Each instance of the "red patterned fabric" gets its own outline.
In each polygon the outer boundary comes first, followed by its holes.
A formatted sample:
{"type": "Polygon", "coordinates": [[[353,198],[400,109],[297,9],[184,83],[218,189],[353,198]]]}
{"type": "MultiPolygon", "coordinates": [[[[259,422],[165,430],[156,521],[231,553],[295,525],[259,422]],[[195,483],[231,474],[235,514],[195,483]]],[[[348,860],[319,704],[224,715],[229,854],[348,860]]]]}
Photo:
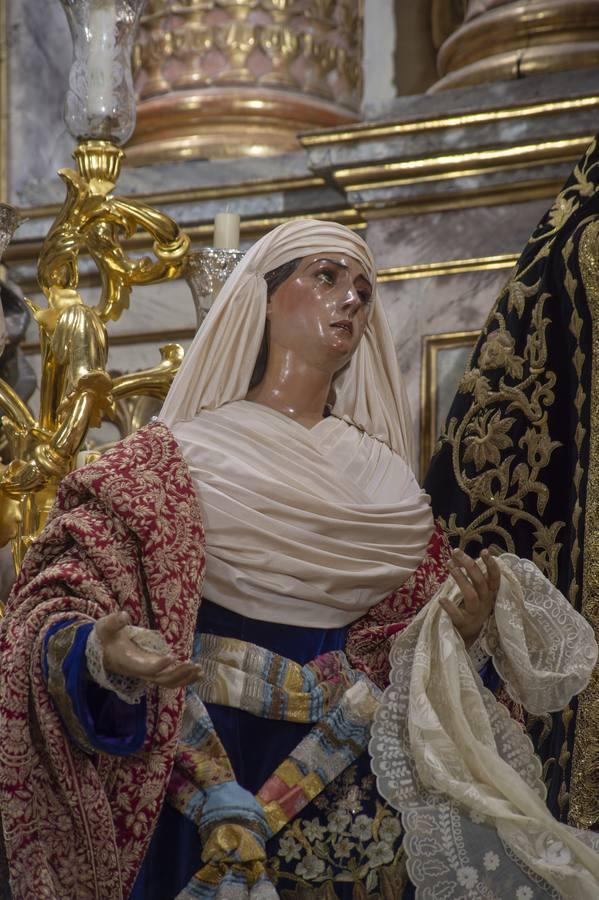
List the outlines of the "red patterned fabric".
{"type": "Polygon", "coordinates": [[[98,462],[72,473],[63,481],[45,531],[30,548],[0,624],[0,805],[14,900],[56,900],[60,898],[119,900],[128,896],[161,807],[173,763],[185,691],[148,691],[148,735],[142,752],[125,757],[87,755],[70,742],[46,688],[42,667],[43,640],[51,624],[68,619],[87,621],[124,608],[134,623],[159,630],[180,659],[190,655],[204,568],[204,538],[199,507],[186,464],[169,430],[156,422],[105,454],[98,462]]]}
{"type": "Polygon", "coordinates": [[[379,687],[384,688],[388,684],[390,668],[389,653],[392,640],[397,634],[405,629],[412,619],[431,598],[448,576],[447,564],[451,554],[451,547],[442,529],[437,524],[430,539],[425,557],[419,566],[401,588],[378,603],[364,616],[355,622],[350,629],[345,650],[351,665],[367,674],[379,687]]]}

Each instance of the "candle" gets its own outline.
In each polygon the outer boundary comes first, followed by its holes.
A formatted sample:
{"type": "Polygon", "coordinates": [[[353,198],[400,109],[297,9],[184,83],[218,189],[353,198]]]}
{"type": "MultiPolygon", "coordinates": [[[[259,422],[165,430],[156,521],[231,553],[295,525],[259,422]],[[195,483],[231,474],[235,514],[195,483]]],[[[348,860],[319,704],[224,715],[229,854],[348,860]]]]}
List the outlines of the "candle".
{"type": "Polygon", "coordinates": [[[114,0],[92,0],[89,19],[90,39],[88,61],[88,117],[93,118],[97,117],[102,118],[111,117],[113,109],[113,98],[112,75],[115,53],[116,29],[116,13],[114,0]]]}
{"type": "Polygon", "coordinates": [[[235,213],[224,212],[216,214],[214,226],[214,240],[213,244],[215,249],[238,249],[239,245],[240,227],[240,216],[235,213]]]}

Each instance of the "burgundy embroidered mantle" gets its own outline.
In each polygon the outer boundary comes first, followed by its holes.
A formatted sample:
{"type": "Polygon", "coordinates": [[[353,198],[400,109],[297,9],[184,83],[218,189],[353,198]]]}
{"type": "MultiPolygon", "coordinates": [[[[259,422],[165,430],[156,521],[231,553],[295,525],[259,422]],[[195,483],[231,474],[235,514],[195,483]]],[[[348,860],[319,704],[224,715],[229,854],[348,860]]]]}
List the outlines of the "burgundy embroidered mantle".
{"type": "Polygon", "coordinates": [[[134,623],[159,630],[179,658],[189,657],[200,599],[204,562],[201,515],[186,465],[169,430],[156,422],[106,453],[98,462],[70,474],[63,481],[46,529],[29,551],[0,625],[0,805],[14,900],[52,900],[69,897],[120,900],[129,894],[161,806],[173,763],[185,691],[148,691],[147,738],[142,752],[126,757],[90,756],[70,742],[46,688],[42,665],[42,648],[46,632],[55,622],[66,619],[88,621],[123,608],[134,623]]]}

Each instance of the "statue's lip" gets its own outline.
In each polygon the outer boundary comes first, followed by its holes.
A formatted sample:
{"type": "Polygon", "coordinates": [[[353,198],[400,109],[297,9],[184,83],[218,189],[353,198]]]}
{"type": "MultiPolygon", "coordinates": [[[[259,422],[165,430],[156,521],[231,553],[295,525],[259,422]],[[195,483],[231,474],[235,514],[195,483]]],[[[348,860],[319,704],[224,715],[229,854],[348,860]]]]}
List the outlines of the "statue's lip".
{"type": "Polygon", "coordinates": [[[349,320],[341,320],[332,323],[330,327],[338,327],[343,328],[348,331],[349,335],[353,335],[353,323],[349,320]]]}

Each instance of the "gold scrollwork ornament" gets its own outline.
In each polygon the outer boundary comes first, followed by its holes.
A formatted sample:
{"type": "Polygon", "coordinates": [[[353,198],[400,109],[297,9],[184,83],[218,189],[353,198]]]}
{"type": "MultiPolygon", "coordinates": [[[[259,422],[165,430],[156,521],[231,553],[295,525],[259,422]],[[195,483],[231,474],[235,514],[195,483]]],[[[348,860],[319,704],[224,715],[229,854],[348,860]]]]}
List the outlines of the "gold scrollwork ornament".
{"type": "Polygon", "coordinates": [[[181,274],[190,240],[168,216],[135,200],[116,197],[112,194],[119,172],[123,151],[106,141],[90,141],[80,144],[74,152],[79,170],[63,169],[59,173],[68,188],[65,201],[44,242],[38,264],[38,280],[48,302],[44,309],[28,302],[40,332],[41,369],[40,408],[38,421],[7,384],[0,380],[0,404],[11,462],[0,471],[0,545],[13,538],[14,559],[18,569],[26,548],[42,528],[62,477],[74,468],[89,429],[117,415],[116,403],[142,394],[163,398],[182,359],[182,349],[175,344],[162,348],[162,362],[154,368],[113,379],[107,371],[108,342],[105,323],[118,319],[129,306],[132,287],[171,279],[181,274]],[[87,251],[94,261],[101,276],[100,298],[95,306],[86,305],[79,292],[79,254],[87,251]],[[126,253],[120,243],[141,229],[153,237],[153,257],[133,258],[126,253]]]}

